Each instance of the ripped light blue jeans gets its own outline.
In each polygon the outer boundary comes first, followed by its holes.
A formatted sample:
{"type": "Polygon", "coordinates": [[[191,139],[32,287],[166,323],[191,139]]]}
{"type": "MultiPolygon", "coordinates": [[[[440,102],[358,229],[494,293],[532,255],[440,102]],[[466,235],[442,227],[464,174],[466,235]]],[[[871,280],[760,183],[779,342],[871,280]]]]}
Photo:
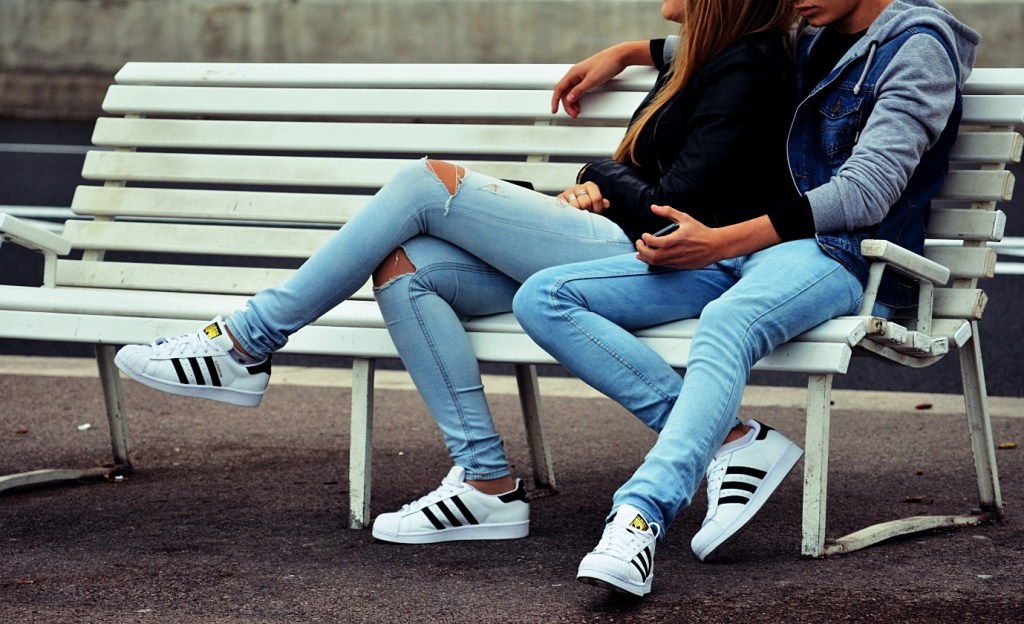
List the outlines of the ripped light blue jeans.
{"type": "Polygon", "coordinates": [[[651,269],[632,254],[548,269],[526,280],[514,299],[514,313],[530,336],[577,376],[625,407],[660,435],[635,474],[614,494],[613,511],[625,503],[637,508],[649,520],[666,529],[681,508],[689,505],[714,454],[734,425],[751,366],[785,341],[835,316],[857,313],[862,297],[862,285],[852,273],[820,249],[813,238],[783,243],[748,256],[726,260],[698,270],[651,269]],[[691,345],[685,377],[681,377],[667,362],[628,331],[680,319],[700,317],[691,345]]]}
{"type": "Polygon", "coordinates": [[[258,357],[284,347],[288,336],[351,296],[394,249],[402,246],[416,270],[374,290],[393,341],[424,400],[441,429],[454,462],[466,469],[468,479],[492,479],[510,473],[485,400],[477,362],[459,317],[510,311],[517,286],[535,272],[557,265],[619,255],[633,250],[632,243],[618,226],[605,217],[571,207],[551,197],[471,171],[456,181],[454,194],[438,177],[425,159],[403,168],[371,201],[284,283],[254,295],[245,308],[225,321],[234,337],[248,353],[258,357]]]}

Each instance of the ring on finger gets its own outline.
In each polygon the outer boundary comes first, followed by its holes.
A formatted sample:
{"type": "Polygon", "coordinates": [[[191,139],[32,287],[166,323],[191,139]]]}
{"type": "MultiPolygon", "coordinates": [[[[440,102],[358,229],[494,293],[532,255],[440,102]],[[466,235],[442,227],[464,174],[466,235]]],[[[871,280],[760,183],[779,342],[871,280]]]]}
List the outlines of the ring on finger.
{"type": "Polygon", "coordinates": [[[569,201],[576,199],[577,195],[572,193],[566,196],[569,201]]]}
{"type": "Polygon", "coordinates": [[[578,191],[577,191],[576,195],[579,196],[589,195],[589,193],[586,189],[582,189],[578,191]]]}

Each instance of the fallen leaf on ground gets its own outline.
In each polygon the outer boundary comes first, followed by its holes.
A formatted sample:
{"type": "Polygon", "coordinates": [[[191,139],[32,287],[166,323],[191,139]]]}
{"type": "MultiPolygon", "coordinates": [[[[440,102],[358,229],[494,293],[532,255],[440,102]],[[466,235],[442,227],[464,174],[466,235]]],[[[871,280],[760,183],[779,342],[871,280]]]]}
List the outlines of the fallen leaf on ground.
{"type": "Polygon", "coordinates": [[[925,410],[930,409],[933,407],[933,403],[920,403],[916,405],[915,404],[915,409],[920,410],[925,410]]]}
{"type": "Polygon", "coordinates": [[[1017,448],[1017,444],[1012,442],[999,443],[998,448],[1004,450],[1013,449],[1017,448]]]}
{"type": "Polygon", "coordinates": [[[15,433],[19,435],[28,434],[29,430],[26,428],[19,428],[21,429],[17,429],[15,433]]]}
{"type": "Polygon", "coordinates": [[[906,496],[905,501],[909,503],[919,503],[924,502],[925,498],[924,496],[906,496]]]}

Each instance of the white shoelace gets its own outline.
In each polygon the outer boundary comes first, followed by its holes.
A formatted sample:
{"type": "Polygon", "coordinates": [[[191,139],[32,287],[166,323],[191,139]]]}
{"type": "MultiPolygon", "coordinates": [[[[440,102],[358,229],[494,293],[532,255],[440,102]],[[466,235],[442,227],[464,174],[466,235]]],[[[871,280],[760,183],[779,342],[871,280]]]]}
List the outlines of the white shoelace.
{"type": "Polygon", "coordinates": [[[458,493],[462,488],[462,483],[446,478],[443,479],[440,487],[417,500],[402,506],[401,511],[403,512],[420,509],[440,500],[451,494],[458,493]]]}
{"type": "MultiPolygon", "coordinates": [[[[612,522],[605,525],[604,531],[600,541],[593,551],[595,553],[608,554],[622,560],[631,560],[646,544],[648,540],[646,534],[623,525],[612,522]]],[[[660,534],[661,528],[658,524],[650,523],[654,538],[660,534]]]]}
{"type": "Polygon", "coordinates": [[[702,523],[702,528],[716,514],[718,498],[727,470],[727,456],[719,459],[713,460],[709,466],[706,473],[707,481],[707,495],[709,503],[708,511],[702,523]]]}
{"type": "Polygon", "coordinates": [[[196,355],[200,354],[217,353],[220,351],[209,340],[201,330],[193,333],[178,337],[170,338],[163,338],[151,343],[151,347],[157,356],[172,355],[179,353],[183,355],[189,352],[196,355]]]}

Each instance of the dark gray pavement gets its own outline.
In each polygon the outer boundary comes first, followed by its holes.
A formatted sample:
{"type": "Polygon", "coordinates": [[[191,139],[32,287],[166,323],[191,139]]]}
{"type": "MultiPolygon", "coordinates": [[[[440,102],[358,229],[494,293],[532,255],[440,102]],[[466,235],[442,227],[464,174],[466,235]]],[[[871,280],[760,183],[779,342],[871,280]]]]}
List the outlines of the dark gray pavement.
{"type": "MultiPolygon", "coordinates": [[[[733,547],[714,563],[699,563],[688,547],[706,508],[703,492],[678,518],[657,550],[653,593],[643,600],[626,600],[574,581],[577,562],[597,541],[614,489],[627,479],[655,438],[626,412],[604,399],[545,397],[560,494],[533,500],[531,537],[520,541],[417,546],[385,544],[372,539],[369,531],[347,530],[348,390],[281,385],[272,387],[260,409],[247,409],[165,395],[129,382],[125,383],[137,469],[123,482],[88,482],[0,495],[0,622],[533,622],[728,622],[919,621],[1017,622],[1024,619],[1024,457],[1022,449],[997,451],[1008,518],[1003,524],[910,536],[846,556],[817,561],[799,557],[802,461],[733,547]]],[[[837,409],[833,416],[829,509],[831,536],[900,516],[965,512],[976,504],[973,469],[962,416],[917,411],[909,404],[906,411],[837,409]],[[905,501],[923,495],[923,504],[905,501]]],[[[0,375],[0,473],[48,467],[94,465],[110,457],[100,389],[96,379],[0,375]],[[98,428],[79,432],[84,421],[98,428]]],[[[436,427],[415,391],[378,390],[375,434],[373,514],[390,511],[435,488],[450,464],[436,427]]],[[[516,397],[500,394],[491,400],[516,476],[528,476],[529,466],[516,397]]],[[[803,411],[792,407],[744,408],[742,416],[763,419],[803,444],[803,411]]],[[[993,418],[996,441],[1024,443],[1024,413],[993,418]]]]}

